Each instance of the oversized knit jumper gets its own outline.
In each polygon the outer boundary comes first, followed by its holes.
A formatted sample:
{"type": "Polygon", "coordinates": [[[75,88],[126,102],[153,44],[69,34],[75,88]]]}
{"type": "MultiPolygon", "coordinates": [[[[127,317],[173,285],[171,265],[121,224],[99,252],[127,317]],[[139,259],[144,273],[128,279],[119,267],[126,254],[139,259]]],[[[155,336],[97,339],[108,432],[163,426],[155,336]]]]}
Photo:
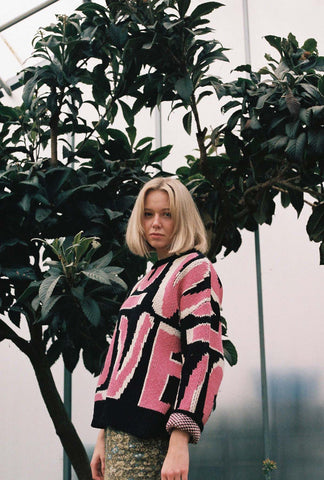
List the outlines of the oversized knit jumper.
{"type": "Polygon", "coordinates": [[[203,427],[215,406],[215,401],[223,373],[223,355],[219,306],[222,299],[222,286],[210,261],[201,252],[191,251],[157,261],[152,268],[135,286],[121,307],[119,318],[112,338],[96,392],[92,426],[100,428],[112,427],[143,438],[166,435],[176,428],[189,432],[193,443],[198,441],[203,427]]]}

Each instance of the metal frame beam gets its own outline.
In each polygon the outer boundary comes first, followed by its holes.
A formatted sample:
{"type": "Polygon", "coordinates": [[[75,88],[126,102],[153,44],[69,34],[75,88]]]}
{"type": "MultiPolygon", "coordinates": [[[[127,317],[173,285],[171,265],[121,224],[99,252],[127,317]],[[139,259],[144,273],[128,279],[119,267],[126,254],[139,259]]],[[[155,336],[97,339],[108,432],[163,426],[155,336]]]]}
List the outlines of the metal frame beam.
{"type": "Polygon", "coordinates": [[[24,13],[7,22],[2,25],[0,25],[0,32],[1,32],[13,26],[18,23],[46,8],[60,0],[48,0],[31,9],[24,13]]]}
{"type": "MultiPolygon", "coordinates": [[[[254,233],[255,247],[256,275],[257,285],[258,307],[259,333],[260,357],[261,383],[262,416],[263,422],[264,459],[270,458],[270,451],[271,449],[270,434],[269,408],[266,360],[264,326],[263,303],[261,264],[260,239],[259,231],[259,227],[254,233]]],[[[248,0],[242,0],[243,14],[244,40],[246,63],[252,65],[251,56],[250,23],[249,18],[248,0]]]]}

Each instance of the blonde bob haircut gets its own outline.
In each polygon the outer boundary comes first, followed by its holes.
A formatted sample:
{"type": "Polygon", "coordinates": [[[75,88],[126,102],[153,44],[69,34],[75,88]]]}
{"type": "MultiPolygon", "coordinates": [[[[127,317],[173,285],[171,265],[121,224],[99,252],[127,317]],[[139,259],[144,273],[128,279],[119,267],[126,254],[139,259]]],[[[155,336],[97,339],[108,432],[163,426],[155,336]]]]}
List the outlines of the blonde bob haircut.
{"type": "Polygon", "coordinates": [[[156,177],[145,184],[142,188],[138,196],[128,223],[126,234],[126,242],[130,250],[135,254],[141,256],[149,256],[152,251],[154,251],[145,238],[142,223],[144,215],[144,205],[146,196],[150,191],[159,190],[165,191],[169,197],[171,218],[172,217],[174,221],[174,229],[169,251],[170,255],[182,253],[193,248],[206,253],[208,246],[206,231],[196,205],[187,188],[177,179],[170,177],[156,177]]]}

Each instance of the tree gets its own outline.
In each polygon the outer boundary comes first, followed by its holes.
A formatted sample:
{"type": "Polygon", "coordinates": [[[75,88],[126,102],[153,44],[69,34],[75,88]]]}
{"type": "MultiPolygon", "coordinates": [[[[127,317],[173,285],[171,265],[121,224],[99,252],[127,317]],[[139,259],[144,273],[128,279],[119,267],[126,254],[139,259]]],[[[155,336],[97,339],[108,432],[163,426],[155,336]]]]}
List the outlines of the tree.
{"type": "MultiPolygon", "coordinates": [[[[92,2],[83,3],[72,16],[59,16],[56,24],[40,30],[35,39],[33,56],[41,64],[27,67],[23,72],[23,104],[12,108],[0,103],[0,270],[1,314],[8,316],[0,320],[0,340],[9,339],[31,360],[41,390],[55,426],[79,479],[90,479],[89,463],[77,434],[68,420],[49,369],[61,354],[68,370],[73,371],[82,353],[85,366],[91,373],[98,374],[106,348],[105,336],[113,327],[120,304],[125,294],[124,282],[130,286],[145,269],[146,262],[130,254],[124,247],[125,226],[136,196],[142,184],[156,172],[165,176],[160,163],[170,152],[170,145],[154,149],[152,137],[138,138],[134,119],[142,110],[168,103],[171,111],[183,109],[183,126],[189,135],[195,127],[199,157],[188,156],[188,165],[177,170],[179,177],[192,190],[203,216],[211,239],[210,259],[214,259],[224,246],[226,254],[239,248],[241,241],[239,228],[255,229],[258,223],[270,222],[274,211],[273,197],[280,191],[285,205],[289,202],[300,212],[302,192],[313,195],[312,210],[308,228],[312,240],[323,241],[323,79],[317,72],[323,70],[323,58],[318,55],[315,42],[310,40],[301,49],[292,35],[288,40],[269,37],[281,55],[279,62],[269,57],[270,69],[253,74],[247,66],[239,69],[250,72],[250,77],[227,84],[209,73],[209,67],[217,61],[227,61],[222,44],[205,36],[212,34],[207,16],[222,5],[217,2],[205,2],[190,11],[190,0],[124,0],[119,2],[107,1],[107,8],[92,2]],[[232,97],[223,109],[237,108],[226,124],[208,130],[203,124],[198,108],[204,97],[215,95],[232,97]],[[28,323],[30,341],[23,340],[12,327],[19,327],[22,320],[28,323]],[[118,112],[123,116],[126,128],[119,130],[114,124],[118,112]],[[100,238],[100,251],[90,248],[100,238]],[[47,257],[49,270],[44,272],[43,264],[47,257]],[[102,271],[99,276],[94,272],[99,266],[102,271]],[[270,80],[262,80],[262,75],[270,76],[270,80]]],[[[224,340],[226,358],[233,365],[236,361],[236,352],[230,341],[224,340]]],[[[223,318],[223,334],[227,324],[223,318]]]]}
{"type": "Polygon", "coordinates": [[[212,240],[209,254],[213,259],[225,246],[225,254],[237,251],[241,244],[240,229],[256,230],[257,226],[266,223],[270,225],[275,211],[275,196],[280,194],[282,207],[292,206],[299,216],[305,204],[311,206],[312,211],[307,224],[307,230],[310,240],[320,243],[320,263],[324,265],[324,165],[323,161],[324,145],[324,77],[321,73],[324,69],[324,57],[318,56],[317,43],[314,39],[308,39],[301,48],[292,33],[287,39],[271,36],[264,37],[280,54],[279,60],[267,54],[268,65],[257,72],[252,72],[250,65],[244,65],[234,69],[239,72],[245,72],[248,76],[226,84],[214,84],[219,99],[225,97],[228,101],[222,106],[223,113],[232,112],[225,124],[214,128],[208,136],[206,128],[202,142],[198,140],[200,151],[199,158],[188,156],[188,166],[180,168],[177,173],[191,188],[209,227],[212,240]]]}
{"type": "Polygon", "coordinates": [[[45,61],[40,65],[28,67],[23,73],[23,104],[13,108],[0,104],[0,208],[1,212],[0,255],[1,272],[0,283],[1,301],[0,340],[9,339],[29,358],[34,369],[40,389],[56,430],[79,478],[89,480],[91,476],[89,462],[83,446],[66,413],[49,368],[61,354],[67,368],[73,372],[82,351],[84,364],[91,373],[99,374],[102,357],[107,347],[106,336],[112,330],[120,304],[125,294],[122,281],[114,275],[107,286],[107,277],[117,270],[128,284],[132,284],[145,269],[146,262],[130,254],[124,247],[125,226],[132,206],[141,186],[149,177],[146,169],[154,167],[159,171],[161,160],[168,154],[170,146],[154,150],[151,137],[137,140],[132,111],[121,99],[124,94],[120,86],[123,80],[119,73],[122,50],[117,37],[115,44],[110,37],[105,10],[102,6],[99,13],[86,15],[75,14],[68,18],[61,15],[56,24],[41,30],[35,40],[35,59],[45,61]],[[45,274],[42,265],[44,259],[42,243],[33,238],[48,239],[67,238],[52,245],[67,259],[61,266],[49,264],[50,272],[45,274]],[[93,252],[95,260],[83,272],[83,283],[78,283],[71,271],[93,252]],[[125,133],[111,127],[119,108],[123,111],[127,122],[125,133]],[[101,239],[100,253],[82,250],[94,236],[101,239]],[[30,336],[29,340],[20,337],[14,327],[20,327],[21,321],[26,321],[30,336]],[[107,265],[103,276],[90,271],[104,259],[107,265]],[[89,104],[94,112],[92,118],[84,118],[81,109],[83,104],[89,104]],[[86,240],[77,235],[83,229],[86,240]],[[88,84],[91,92],[83,92],[88,84]],[[107,79],[104,74],[106,66],[108,70],[107,79]],[[131,263],[133,269],[124,269],[131,263]]]}

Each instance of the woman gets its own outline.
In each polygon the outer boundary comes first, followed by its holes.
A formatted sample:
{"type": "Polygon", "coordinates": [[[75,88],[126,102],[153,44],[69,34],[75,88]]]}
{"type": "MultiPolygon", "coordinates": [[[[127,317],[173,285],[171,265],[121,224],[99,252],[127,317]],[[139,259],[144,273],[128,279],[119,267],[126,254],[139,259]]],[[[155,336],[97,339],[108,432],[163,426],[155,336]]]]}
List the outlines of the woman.
{"type": "Polygon", "coordinates": [[[222,288],[212,264],[204,255],[207,249],[206,233],[200,216],[188,190],[176,178],[154,178],[144,185],[137,199],[129,221],[126,236],[127,245],[134,254],[148,257],[151,252],[156,252],[158,259],[151,269],[135,286],[121,307],[118,321],[97,387],[92,425],[100,429],[91,464],[93,480],[119,480],[187,480],[189,467],[188,442],[197,443],[204,425],[215,406],[216,395],[222,378],[223,355],[219,306],[222,299],[222,288]]]}

